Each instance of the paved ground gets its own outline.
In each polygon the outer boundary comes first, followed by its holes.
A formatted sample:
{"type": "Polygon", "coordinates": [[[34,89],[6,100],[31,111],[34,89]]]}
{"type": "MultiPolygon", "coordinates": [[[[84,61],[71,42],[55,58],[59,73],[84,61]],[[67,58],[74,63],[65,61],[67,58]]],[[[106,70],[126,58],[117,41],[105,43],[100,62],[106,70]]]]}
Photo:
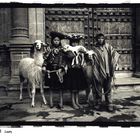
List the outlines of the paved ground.
{"type": "MultiPolygon", "coordinates": [[[[33,109],[30,105],[31,102],[28,96],[24,96],[24,100],[23,101],[19,101],[17,97],[0,97],[0,122],[4,122],[8,121],[12,122],[17,121],[26,121],[32,122],[30,121],[52,122],[94,122],[140,122],[140,92],[118,92],[113,94],[114,103],[117,107],[114,113],[110,113],[106,111],[104,107],[101,111],[98,111],[94,110],[90,107],[86,107],[86,105],[83,109],[77,110],[73,109],[71,106],[70,97],[68,92],[64,96],[64,107],[61,111],[57,106],[58,95],[56,93],[54,98],[55,100],[55,107],[51,109],[50,109],[48,105],[43,105],[42,99],[39,94],[37,94],[36,99],[36,105],[33,109]]],[[[81,93],[80,94],[80,100],[81,104],[85,105],[85,94],[81,93]]],[[[45,97],[48,98],[48,95],[45,97]]]]}

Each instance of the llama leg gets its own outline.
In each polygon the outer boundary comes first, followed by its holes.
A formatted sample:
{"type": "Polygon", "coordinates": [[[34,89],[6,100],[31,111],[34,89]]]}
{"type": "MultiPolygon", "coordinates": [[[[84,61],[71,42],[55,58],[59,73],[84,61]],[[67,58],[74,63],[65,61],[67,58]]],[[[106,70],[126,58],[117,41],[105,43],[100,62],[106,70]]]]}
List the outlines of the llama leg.
{"type": "Polygon", "coordinates": [[[86,103],[89,103],[89,97],[91,90],[89,86],[86,90],[86,103]]]}
{"type": "Polygon", "coordinates": [[[43,100],[44,104],[48,104],[47,103],[44,93],[43,84],[41,82],[40,86],[40,90],[43,100]]]}
{"type": "Polygon", "coordinates": [[[75,98],[75,93],[73,92],[71,92],[72,104],[72,105],[74,109],[78,109],[80,108],[76,105],[75,98]]]}
{"type": "Polygon", "coordinates": [[[87,98],[86,96],[87,102],[85,102],[89,105],[87,106],[92,106],[90,107],[94,106],[94,93],[95,95],[93,88],[92,87],[86,90],[86,92],[87,98]]]}
{"type": "Polygon", "coordinates": [[[50,92],[50,108],[53,108],[53,93],[51,89],[50,92]]]}
{"type": "Polygon", "coordinates": [[[76,100],[76,104],[77,104],[79,108],[83,108],[83,106],[79,104],[79,92],[74,93],[77,94],[75,96],[76,100]]]}
{"type": "Polygon", "coordinates": [[[35,89],[36,91],[35,84],[33,84],[32,87],[32,101],[31,106],[34,107],[35,105],[35,91],[36,93],[35,89]]]}
{"type": "Polygon", "coordinates": [[[23,98],[22,93],[23,95],[23,82],[20,82],[20,100],[24,99],[23,98]]]}
{"type": "Polygon", "coordinates": [[[19,97],[21,101],[23,99],[23,95],[22,97],[23,93],[23,83],[25,79],[24,78],[22,75],[19,76],[20,80],[20,97],[19,97]]]}
{"type": "Polygon", "coordinates": [[[27,87],[28,93],[30,98],[32,98],[31,92],[30,89],[30,84],[28,80],[27,83],[27,87]]]}
{"type": "Polygon", "coordinates": [[[61,90],[60,89],[59,94],[60,98],[59,96],[60,100],[60,103],[59,104],[60,108],[63,108],[63,91],[61,90]]]}

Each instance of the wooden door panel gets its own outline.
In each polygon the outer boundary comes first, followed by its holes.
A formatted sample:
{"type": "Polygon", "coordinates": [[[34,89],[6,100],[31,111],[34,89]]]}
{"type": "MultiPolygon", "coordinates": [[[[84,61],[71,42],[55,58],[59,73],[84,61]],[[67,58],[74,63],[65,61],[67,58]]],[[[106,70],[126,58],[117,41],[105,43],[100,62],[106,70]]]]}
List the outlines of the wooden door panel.
{"type": "Polygon", "coordinates": [[[104,26],[102,26],[103,23],[101,22],[99,22],[98,25],[100,28],[100,30],[106,34],[131,34],[132,32],[132,24],[131,23],[121,22],[112,22],[114,23],[109,22],[105,22],[104,21],[104,26]]]}
{"type": "MultiPolygon", "coordinates": [[[[127,51],[132,50],[132,46],[131,43],[132,45],[132,40],[128,39],[117,39],[119,40],[113,39],[115,40],[111,39],[113,40],[107,40],[106,42],[110,43],[113,47],[119,51],[123,50],[121,51],[126,50],[127,51]]],[[[120,53],[121,53],[121,52],[120,51],[120,53]]]]}
{"type": "Polygon", "coordinates": [[[68,33],[79,33],[83,34],[84,32],[84,23],[83,22],[69,21],[59,21],[57,22],[53,21],[52,23],[51,21],[50,27],[49,25],[50,30],[59,31],[59,32],[68,33]]]}
{"type": "Polygon", "coordinates": [[[106,41],[112,45],[120,54],[119,63],[119,67],[115,70],[124,71],[131,71],[134,69],[133,60],[133,21],[132,14],[133,12],[131,8],[94,8],[93,11],[94,19],[93,23],[94,27],[96,30],[95,34],[100,33],[104,33],[106,37],[106,41]]]}
{"type": "MultiPolygon", "coordinates": [[[[74,34],[81,34],[85,36],[85,39],[81,41],[82,45],[83,45],[88,48],[89,47],[93,45],[93,37],[92,39],[93,34],[92,30],[92,26],[89,21],[92,20],[90,17],[92,13],[91,12],[89,8],[54,8],[46,8],[45,17],[46,31],[46,41],[49,42],[50,42],[50,38],[49,33],[52,31],[56,31],[68,34],[76,33],[74,34]],[[88,29],[91,28],[91,31],[88,29]]],[[[63,42],[67,42],[66,40],[63,42]]]]}
{"type": "Polygon", "coordinates": [[[119,70],[122,71],[129,71],[133,70],[133,69],[132,65],[133,67],[132,54],[124,54],[124,53],[120,55],[119,64],[119,70]]]}
{"type": "MultiPolygon", "coordinates": [[[[52,31],[58,31],[63,33],[72,34],[70,33],[83,34],[86,38],[81,42],[84,46],[88,48],[92,48],[94,44],[94,38],[96,34],[101,32],[105,34],[106,38],[106,41],[112,45],[120,54],[118,71],[132,71],[134,70],[133,57],[134,57],[133,52],[133,12],[131,8],[46,8],[45,17],[46,31],[45,29],[46,35],[46,41],[50,43],[50,39],[49,32],[52,31]]],[[[68,42],[63,42],[66,43],[68,42]]]]}

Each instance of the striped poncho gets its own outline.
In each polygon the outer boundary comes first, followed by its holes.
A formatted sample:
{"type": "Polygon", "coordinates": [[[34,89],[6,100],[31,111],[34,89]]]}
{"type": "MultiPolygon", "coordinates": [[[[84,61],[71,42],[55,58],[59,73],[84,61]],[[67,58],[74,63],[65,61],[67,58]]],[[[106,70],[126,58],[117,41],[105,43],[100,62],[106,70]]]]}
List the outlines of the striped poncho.
{"type": "Polygon", "coordinates": [[[114,50],[112,46],[106,43],[105,45],[101,47],[97,46],[93,48],[93,50],[95,53],[94,57],[95,63],[93,71],[93,73],[96,79],[99,83],[103,83],[101,82],[108,77],[113,77],[114,75],[115,68],[118,61],[119,55],[116,50],[114,50]]]}

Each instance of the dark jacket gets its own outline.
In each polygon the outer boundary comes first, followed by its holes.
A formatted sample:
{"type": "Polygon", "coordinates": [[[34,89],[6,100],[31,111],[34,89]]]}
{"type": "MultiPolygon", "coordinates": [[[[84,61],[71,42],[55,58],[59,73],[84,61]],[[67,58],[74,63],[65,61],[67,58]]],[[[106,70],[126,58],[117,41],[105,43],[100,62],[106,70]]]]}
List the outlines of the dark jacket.
{"type": "Polygon", "coordinates": [[[43,66],[45,66],[48,70],[50,66],[54,67],[54,69],[56,69],[63,68],[61,69],[65,70],[66,64],[65,55],[62,50],[61,48],[63,47],[59,46],[58,48],[53,47],[52,45],[50,51],[49,56],[48,53],[44,53],[44,61],[43,66]],[[57,54],[56,52],[57,50],[57,54]]]}
{"type": "Polygon", "coordinates": [[[65,74],[67,70],[66,68],[67,68],[66,66],[65,55],[62,50],[60,46],[56,48],[52,46],[51,46],[49,54],[47,53],[48,52],[44,53],[44,59],[43,68],[45,65],[47,72],[45,74],[45,85],[50,87],[52,89],[62,89],[63,87],[63,77],[65,74]],[[50,71],[60,70],[58,69],[62,69],[61,73],[59,73],[59,74],[55,72],[49,73],[49,71],[52,72],[50,71]],[[56,52],[57,50],[57,54],[56,52]]]}

